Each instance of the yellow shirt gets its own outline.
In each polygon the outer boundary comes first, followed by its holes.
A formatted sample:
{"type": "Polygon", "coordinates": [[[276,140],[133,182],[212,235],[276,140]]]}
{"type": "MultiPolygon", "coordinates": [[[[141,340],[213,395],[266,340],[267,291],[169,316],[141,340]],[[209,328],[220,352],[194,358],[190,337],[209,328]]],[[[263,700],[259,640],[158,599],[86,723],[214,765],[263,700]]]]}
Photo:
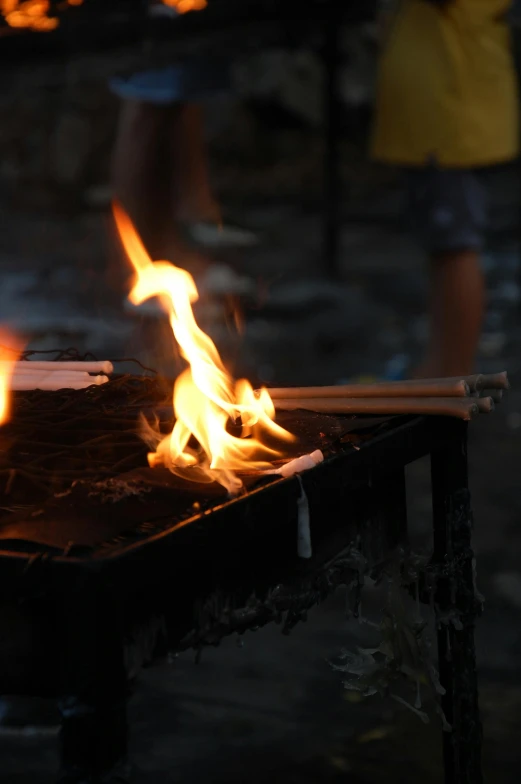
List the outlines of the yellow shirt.
{"type": "Polygon", "coordinates": [[[511,4],[510,0],[454,0],[442,9],[423,0],[402,0],[390,30],[380,63],[371,151],[374,158],[386,163],[406,165],[424,165],[430,158],[447,167],[478,167],[510,160],[518,155],[519,143],[517,87],[508,27],[504,17],[511,4]]]}

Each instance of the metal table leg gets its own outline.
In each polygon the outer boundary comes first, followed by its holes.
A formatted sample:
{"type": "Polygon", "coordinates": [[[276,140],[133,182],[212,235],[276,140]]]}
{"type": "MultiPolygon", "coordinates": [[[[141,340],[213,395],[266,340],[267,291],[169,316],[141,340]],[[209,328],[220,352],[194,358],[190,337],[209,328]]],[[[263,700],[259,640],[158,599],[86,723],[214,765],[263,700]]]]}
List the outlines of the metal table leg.
{"type": "Polygon", "coordinates": [[[442,706],[452,730],[443,735],[445,784],[483,784],[481,757],[482,731],[479,712],[474,633],[475,618],[479,610],[475,589],[473,553],[471,547],[472,516],[467,476],[466,424],[454,421],[450,426],[453,436],[451,446],[432,453],[431,460],[434,530],[434,563],[440,576],[437,584],[436,601],[442,622],[438,631],[438,643],[440,679],[446,693],[442,699],[442,706]]]}
{"type": "Polygon", "coordinates": [[[97,784],[99,780],[123,782],[127,748],[127,729],[126,708],[127,682],[124,664],[123,636],[118,614],[112,609],[109,591],[96,590],[90,581],[86,581],[61,601],[64,613],[62,676],[62,694],[59,704],[62,715],[61,754],[62,766],[60,784],[97,784]],[[119,772],[111,779],[111,771],[119,772]]]}
{"type": "Polygon", "coordinates": [[[384,475],[379,476],[378,473],[372,476],[372,486],[375,492],[381,499],[385,499],[375,517],[370,523],[371,528],[369,534],[366,538],[368,545],[368,557],[371,563],[376,563],[383,560],[388,556],[390,548],[394,549],[399,548],[408,549],[407,494],[405,469],[402,464],[390,470],[386,471],[384,475]],[[383,544],[385,550],[381,549],[383,544]]]}

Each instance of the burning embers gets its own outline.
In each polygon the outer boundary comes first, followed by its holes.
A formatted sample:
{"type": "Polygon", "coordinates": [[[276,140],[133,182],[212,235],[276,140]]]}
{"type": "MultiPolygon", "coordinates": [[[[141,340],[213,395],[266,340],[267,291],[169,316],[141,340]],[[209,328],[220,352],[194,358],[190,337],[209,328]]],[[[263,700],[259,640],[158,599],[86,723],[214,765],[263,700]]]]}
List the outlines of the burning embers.
{"type": "Polygon", "coordinates": [[[135,283],[128,299],[137,305],[152,297],[159,297],[168,315],[174,336],[188,365],[175,382],[173,400],[176,421],[172,433],[164,437],[144,420],[143,434],[147,442],[155,451],[149,455],[150,466],[163,465],[182,477],[199,482],[217,481],[233,494],[241,490],[242,482],[236,471],[272,468],[270,461],[281,455],[279,443],[293,440],[293,436],[274,422],[275,408],[266,389],[257,394],[246,380],[235,381],[226,370],[212,339],[200,329],[195,320],[191,305],[198,299],[198,292],[191,274],[167,261],[151,261],[128,216],[115,204],[114,216],[122,242],[136,273],[135,283]],[[227,430],[230,421],[241,425],[245,438],[233,435],[227,430]]]}

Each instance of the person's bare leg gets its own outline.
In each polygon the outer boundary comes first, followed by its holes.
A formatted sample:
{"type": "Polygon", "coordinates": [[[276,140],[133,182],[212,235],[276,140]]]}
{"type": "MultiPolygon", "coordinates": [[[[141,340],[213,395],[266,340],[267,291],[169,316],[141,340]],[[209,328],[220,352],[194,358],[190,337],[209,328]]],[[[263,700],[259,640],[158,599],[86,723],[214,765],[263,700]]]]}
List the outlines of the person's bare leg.
{"type": "Polygon", "coordinates": [[[166,217],[169,211],[171,165],[168,158],[169,150],[165,140],[168,129],[168,108],[138,101],[126,100],[122,102],[112,162],[111,178],[114,197],[119,201],[130,216],[150,253],[156,258],[160,253],[166,217]]]}
{"type": "Polygon", "coordinates": [[[173,206],[175,219],[184,222],[220,222],[220,210],[211,188],[204,136],[202,109],[198,104],[181,104],[171,109],[170,138],[173,176],[172,185],[173,206]]]}
{"type": "Polygon", "coordinates": [[[485,295],[485,285],[478,252],[474,250],[461,250],[438,255],[432,260],[430,315],[430,338],[425,361],[415,374],[416,377],[442,377],[472,374],[483,319],[485,295]]]}

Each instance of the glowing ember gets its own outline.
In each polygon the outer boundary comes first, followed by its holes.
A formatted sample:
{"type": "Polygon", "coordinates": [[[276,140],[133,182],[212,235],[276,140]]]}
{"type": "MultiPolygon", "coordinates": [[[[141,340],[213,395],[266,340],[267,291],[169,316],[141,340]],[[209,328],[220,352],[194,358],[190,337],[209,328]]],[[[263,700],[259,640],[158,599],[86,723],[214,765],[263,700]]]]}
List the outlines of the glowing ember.
{"type": "Polygon", "coordinates": [[[119,206],[114,205],[114,216],[122,242],[136,273],[136,279],[128,299],[137,305],[152,297],[159,296],[167,314],[182,356],[189,364],[176,381],[173,398],[176,421],[171,434],[165,438],[147,424],[144,433],[148,444],[157,450],[148,457],[151,466],[162,464],[178,475],[200,482],[218,481],[232,493],[238,492],[243,485],[235,471],[270,468],[268,461],[280,455],[279,451],[265,443],[266,439],[290,441],[294,437],[274,422],[275,409],[267,390],[262,390],[258,398],[247,380],[234,381],[225,368],[213,341],[197,326],[191,306],[198,298],[198,292],[191,274],[167,261],[151,261],[128,216],[119,206]],[[227,431],[228,421],[237,422],[238,418],[252,438],[238,438],[227,431]],[[192,435],[197,440],[199,448],[188,446],[192,435]]]}
{"type": "Polygon", "coordinates": [[[10,414],[10,394],[11,378],[17,361],[21,351],[21,343],[15,336],[5,330],[0,330],[0,425],[8,421],[10,414]]]}

